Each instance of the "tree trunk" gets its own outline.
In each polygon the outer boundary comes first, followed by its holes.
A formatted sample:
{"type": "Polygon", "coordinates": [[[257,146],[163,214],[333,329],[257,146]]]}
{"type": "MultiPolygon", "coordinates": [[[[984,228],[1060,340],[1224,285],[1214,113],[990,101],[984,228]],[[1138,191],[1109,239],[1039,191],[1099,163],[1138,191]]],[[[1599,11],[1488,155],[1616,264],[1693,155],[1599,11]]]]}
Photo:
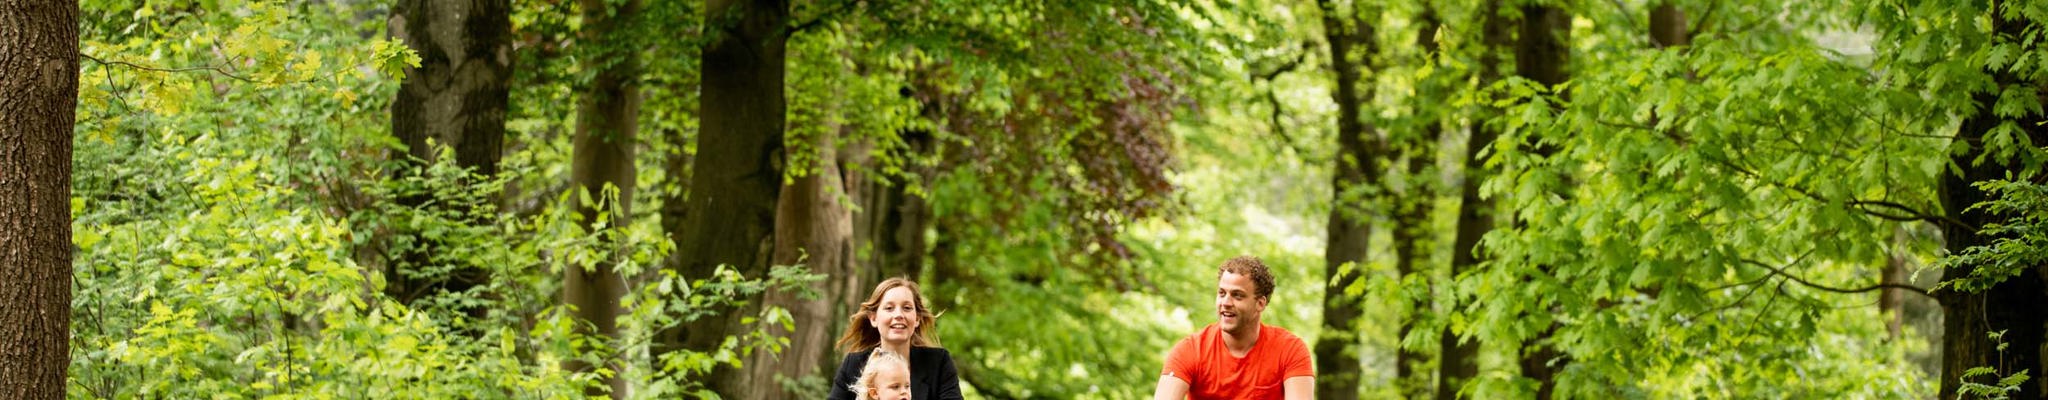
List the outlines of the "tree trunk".
{"type": "Polygon", "coordinates": [[[76,1],[0,1],[0,398],[31,400],[65,399],[70,350],[69,343],[73,251],[70,207],[73,137],[78,79],[78,6],[76,1]]]}
{"type": "MultiPolygon", "coordinates": [[[[931,203],[923,196],[910,192],[912,179],[928,179],[934,172],[932,168],[919,163],[905,163],[906,168],[915,176],[890,178],[865,175],[850,168],[845,170],[850,197],[858,200],[861,205],[860,211],[854,214],[854,254],[862,257],[848,267],[850,271],[842,281],[841,294],[831,320],[833,333],[844,329],[853,308],[846,306],[863,302],[874,287],[887,277],[902,276],[919,281],[927,268],[924,258],[930,246],[924,234],[931,225],[932,215],[931,203]]],[[[935,147],[934,138],[929,131],[911,130],[901,134],[914,158],[931,155],[935,147]]],[[[848,150],[848,154],[839,154],[843,165],[868,165],[873,160],[865,154],[872,148],[869,143],[848,150]]],[[[925,295],[937,302],[940,296],[935,282],[920,281],[928,291],[925,295]]],[[[835,365],[839,359],[837,352],[828,352],[824,365],[835,365]]],[[[936,279],[941,275],[934,271],[936,279]]]]}
{"type": "Polygon", "coordinates": [[[796,330],[790,332],[772,324],[767,332],[778,337],[787,337],[790,341],[781,354],[759,351],[752,354],[741,386],[752,388],[751,392],[741,394],[745,399],[802,398],[810,394],[785,391],[777,376],[794,379],[818,374],[820,365],[832,346],[835,309],[841,308],[846,279],[853,276],[853,228],[850,210],[839,202],[845,193],[835,147],[837,127],[820,131],[811,142],[822,170],[795,178],[782,189],[777,209],[773,263],[777,265],[806,265],[812,273],[825,275],[826,279],[810,286],[819,296],[806,299],[789,290],[772,290],[766,294],[763,305],[782,307],[790,312],[796,330]]]}
{"type": "Polygon", "coordinates": [[[1339,110],[1337,118],[1337,153],[1332,166],[1332,207],[1327,226],[1328,241],[1326,246],[1322,330],[1314,346],[1317,373],[1316,390],[1324,399],[1356,399],[1359,393],[1361,363],[1358,353],[1357,319],[1362,315],[1361,298],[1347,293],[1349,287],[1360,284],[1369,252],[1371,198],[1359,195],[1376,196],[1383,146],[1373,127],[1366,119],[1364,108],[1370,100],[1370,82],[1363,78],[1376,52],[1374,32],[1377,15],[1356,9],[1347,18],[1331,0],[1319,0],[1336,85],[1333,96],[1339,110]]]}
{"type": "MultiPolygon", "coordinates": [[[[513,56],[511,45],[509,0],[481,0],[447,1],[401,0],[393,9],[389,25],[390,35],[416,50],[422,59],[419,68],[405,68],[405,77],[391,107],[392,134],[407,147],[393,155],[407,161],[408,168],[394,172],[400,176],[418,173],[435,161],[437,152],[444,148],[452,149],[457,165],[484,177],[496,174],[502,150],[513,56]]],[[[460,292],[488,283],[488,275],[483,269],[472,265],[459,266],[451,275],[424,282],[413,282],[414,275],[395,269],[404,266],[420,267],[431,262],[429,256],[440,252],[425,237],[417,237],[418,245],[385,271],[386,291],[409,305],[417,296],[431,291],[460,292]]],[[[437,207],[460,210],[473,204],[453,204],[418,195],[398,199],[408,207],[437,207]]],[[[473,317],[481,316],[482,309],[464,310],[473,317]]]]}
{"type": "MultiPolygon", "coordinates": [[[[764,275],[772,252],[775,207],[782,181],[783,130],[786,121],[784,83],[789,4],[779,0],[707,0],[705,10],[706,32],[715,32],[701,56],[700,130],[684,226],[670,266],[689,279],[706,279],[721,265],[726,265],[751,278],[764,275]]],[[[716,316],[693,321],[664,340],[697,351],[714,351],[728,335],[741,329],[740,319],[751,315],[751,310],[726,307],[716,316]]],[[[721,365],[705,377],[714,391],[729,396],[749,392],[731,367],[721,365]]]]}
{"type": "MultiPolygon", "coordinates": [[[[2044,357],[2044,336],[2048,330],[2048,287],[2043,280],[2048,278],[2048,266],[2034,265],[1980,292],[1945,290],[1935,292],[1945,313],[1940,398],[1957,398],[1965,370],[1977,367],[1994,367],[2001,377],[2025,370],[2030,377],[2011,398],[2036,399],[2048,396],[2048,380],[2040,377],[2048,368],[2048,357],[2044,357]],[[2003,352],[1988,335],[2002,331],[2003,352]]],[[[2005,120],[1993,113],[2001,90],[1975,94],[1976,113],[1963,121],[1951,146],[1965,146],[1965,150],[1951,153],[1959,174],[1942,174],[1940,196],[1947,218],[1968,225],[1942,224],[1946,250],[1956,255],[1971,247],[1991,244],[2002,237],[1983,236],[1975,229],[1992,224],[2009,222],[2015,215],[1994,214],[1971,206],[1989,199],[1986,192],[1971,185],[1978,182],[2007,178],[2009,174],[2041,182],[2042,176],[2017,174],[2018,162],[1986,158],[1982,164],[1973,161],[1985,153],[1984,136],[2005,120]]],[[[2013,121],[2025,137],[2016,140],[2022,143],[2048,143],[2048,117],[2035,113],[2013,121]]],[[[2026,20],[2008,19],[1988,10],[1994,33],[2014,39],[2035,28],[2026,20]]],[[[2040,90],[2044,82],[2029,81],[2005,71],[1993,71],[1993,81],[2000,89],[2017,86],[2022,90],[2040,90]]],[[[1982,265],[1958,264],[1944,272],[1947,279],[1965,278],[1982,265]]],[[[1995,378],[1979,376],[1968,381],[1995,385],[1995,378]]],[[[2002,9],[2004,1],[1991,1],[1991,10],[2002,9]]]]}
{"type": "Polygon", "coordinates": [[[1652,45],[1658,48],[1672,48],[1690,45],[1690,26],[1685,13],[1677,8],[1675,4],[1668,2],[1662,2],[1652,9],[1650,17],[1650,26],[1652,45]]]}
{"type": "MultiPolygon", "coordinates": [[[[1516,50],[1516,68],[1519,76],[1553,88],[1568,78],[1566,71],[1569,59],[1570,14],[1553,6],[1541,5],[1526,5],[1521,7],[1522,17],[1516,50]]],[[[1556,375],[1568,362],[1551,341],[1559,326],[1554,320],[1550,326],[1522,343],[1523,352],[1519,362],[1524,377],[1537,382],[1535,397],[1539,399],[1551,399],[1556,385],[1556,375]]],[[[1556,150],[1538,144],[1535,153],[1548,158],[1556,150]]],[[[1550,266],[1540,266],[1548,273],[1550,266]]]]}
{"type": "MultiPolygon", "coordinates": [[[[1425,109],[1446,100],[1442,88],[1433,81],[1417,82],[1416,112],[1426,125],[1420,131],[1403,135],[1400,151],[1406,159],[1406,166],[1401,175],[1405,179],[1402,193],[1394,197],[1396,206],[1392,239],[1395,253],[1397,278],[1404,282],[1414,277],[1429,278],[1428,266],[1436,239],[1430,217],[1438,197],[1437,178],[1431,167],[1437,160],[1437,147],[1443,131],[1439,114],[1425,109]]],[[[1426,398],[1431,395],[1433,372],[1417,368],[1429,361],[1429,354],[1402,346],[1396,350],[1396,385],[1402,397],[1410,399],[1426,398]]],[[[1399,296],[1398,310],[1401,314],[1395,343],[1401,343],[1416,329],[1417,315],[1435,307],[1427,302],[1417,302],[1405,294],[1399,296]]],[[[1432,5],[1423,4],[1424,9],[1417,16],[1417,44],[1427,55],[1437,52],[1439,47],[1435,37],[1440,25],[1432,5]]]]}
{"type": "MultiPolygon", "coordinates": [[[[906,163],[906,168],[916,177],[895,177],[861,176],[848,180],[849,187],[857,187],[864,211],[856,219],[860,246],[868,248],[861,263],[867,270],[862,282],[869,288],[890,276],[903,276],[915,280],[922,276],[926,268],[923,258],[926,250],[924,232],[929,226],[932,210],[926,198],[909,192],[911,179],[924,179],[933,173],[932,169],[913,163],[906,163]]],[[[902,133],[902,138],[914,157],[922,157],[930,154],[934,146],[932,133],[920,130],[910,130],[902,133]]],[[[864,155],[858,155],[859,162],[869,161],[864,155]]],[[[863,300],[867,293],[859,293],[863,300]]]]}
{"type": "MultiPolygon", "coordinates": [[[[578,207],[586,226],[594,230],[616,229],[630,224],[632,194],[635,188],[634,150],[638,108],[641,102],[637,82],[639,74],[637,50],[631,46],[626,27],[639,6],[638,0],[626,2],[614,10],[603,0],[582,0],[588,45],[604,48],[603,55],[586,60],[585,68],[598,71],[580,95],[571,170],[574,187],[582,189],[594,203],[578,207]],[[608,204],[604,189],[609,186],[617,189],[608,204]],[[609,221],[599,227],[597,223],[602,214],[608,214],[609,221]]],[[[625,280],[614,268],[622,254],[612,254],[603,262],[581,268],[565,269],[564,302],[572,306],[580,324],[588,324],[583,333],[609,338],[617,337],[616,318],[624,313],[619,300],[627,291],[625,280]]],[[[606,380],[613,398],[626,398],[626,383],[616,374],[606,380]]],[[[567,364],[570,370],[586,371],[593,367],[573,360],[567,364]]],[[[613,371],[623,371],[624,365],[615,363],[609,366],[613,371]]],[[[597,388],[592,388],[592,395],[600,394],[597,388]]],[[[601,241],[609,247],[610,239],[601,241]]]]}
{"type": "Polygon", "coordinates": [[[405,78],[391,107],[393,135],[406,145],[408,153],[400,154],[432,163],[438,148],[452,148],[458,164],[481,175],[495,175],[500,160],[513,58],[510,33],[510,0],[470,0],[452,1],[400,0],[393,10],[389,28],[391,36],[402,40],[421,57],[421,67],[405,69],[405,78]]]}
{"type": "MultiPolygon", "coordinates": [[[[1485,155],[1481,150],[1493,144],[1501,133],[1492,124],[1475,123],[1471,129],[1460,192],[1461,202],[1453,246],[1452,275],[1454,280],[1482,263],[1478,240],[1497,226],[1497,208],[1494,202],[1479,195],[1479,186],[1493,173],[1484,165],[1485,155]]],[[[1442,356],[1440,364],[1437,399],[1454,399],[1462,386],[1478,374],[1477,357],[1479,343],[1475,340],[1460,340],[1456,327],[1446,327],[1440,337],[1442,356]]],[[[1501,79],[1501,53],[1509,50],[1511,35],[1509,22],[1501,14],[1501,0],[1489,0],[1481,7],[1482,21],[1481,27],[1482,43],[1477,86],[1486,87],[1501,79]]],[[[1474,121],[1490,120],[1501,113],[1500,109],[1482,106],[1474,121]]],[[[1470,296],[1463,293],[1449,297],[1446,309],[1456,310],[1460,308],[1456,300],[1470,296]]]]}

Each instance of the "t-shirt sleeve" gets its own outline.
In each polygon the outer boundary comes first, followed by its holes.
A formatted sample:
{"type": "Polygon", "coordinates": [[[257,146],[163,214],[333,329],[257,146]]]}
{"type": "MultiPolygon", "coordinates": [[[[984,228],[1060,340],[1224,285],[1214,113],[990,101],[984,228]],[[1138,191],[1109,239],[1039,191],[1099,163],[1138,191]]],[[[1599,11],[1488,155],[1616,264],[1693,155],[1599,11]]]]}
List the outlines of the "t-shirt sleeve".
{"type": "Polygon", "coordinates": [[[850,354],[843,359],[831,384],[830,391],[827,399],[832,400],[855,400],[856,396],[849,387],[858,380],[860,372],[865,363],[856,359],[855,355],[850,354]]]}
{"type": "Polygon", "coordinates": [[[1304,341],[1296,337],[1290,340],[1289,358],[1283,364],[1284,377],[1289,378],[1305,376],[1315,377],[1314,365],[1311,353],[1304,341]]]}
{"type": "Polygon", "coordinates": [[[1166,376],[1172,376],[1190,384],[1194,383],[1194,376],[1199,366],[1199,356],[1196,345],[1191,337],[1182,339],[1171,349],[1166,358],[1161,375],[1166,376]]]}

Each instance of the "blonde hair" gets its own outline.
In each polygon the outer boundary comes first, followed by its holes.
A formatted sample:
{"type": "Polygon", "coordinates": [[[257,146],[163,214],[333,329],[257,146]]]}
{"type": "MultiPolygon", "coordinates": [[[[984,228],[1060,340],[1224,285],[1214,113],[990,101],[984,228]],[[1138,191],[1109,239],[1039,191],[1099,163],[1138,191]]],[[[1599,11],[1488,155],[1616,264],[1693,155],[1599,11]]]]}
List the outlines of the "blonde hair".
{"type": "Polygon", "coordinates": [[[935,316],[927,304],[917,283],[904,278],[899,277],[886,279],[878,285],[867,300],[860,304],[860,308],[849,317],[847,328],[836,344],[848,353],[865,351],[876,348],[881,342],[881,333],[867,322],[876,313],[878,306],[887,292],[898,287],[908,288],[914,299],[919,326],[912,332],[910,345],[917,347],[936,347],[940,346],[933,330],[935,316]]]}
{"type": "Polygon", "coordinates": [[[903,371],[906,378],[909,374],[909,366],[907,360],[902,356],[883,349],[877,348],[871,354],[866,364],[862,369],[860,376],[849,389],[855,393],[857,400],[874,400],[869,393],[877,388],[875,378],[884,369],[893,369],[903,371]]]}

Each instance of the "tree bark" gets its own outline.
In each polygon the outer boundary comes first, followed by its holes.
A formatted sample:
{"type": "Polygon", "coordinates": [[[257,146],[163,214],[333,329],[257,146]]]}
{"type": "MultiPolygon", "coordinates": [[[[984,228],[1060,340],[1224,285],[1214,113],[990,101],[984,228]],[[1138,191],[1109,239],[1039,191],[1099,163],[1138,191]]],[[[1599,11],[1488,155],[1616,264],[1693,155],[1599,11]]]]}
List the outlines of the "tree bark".
{"type": "MultiPolygon", "coordinates": [[[[748,277],[762,277],[772,253],[775,206],[781,186],[785,110],[784,85],[789,3],[782,0],[706,0],[705,29],[713,36],[701,55],[700,129],[686,216],[670,266],[689,279],[706,279],[721,265],[728,265],[748,277]]],[[[723,307],[717,316],[693,321],[664,340],[697,351],[714,351],[726,337],[741,328],[740,319],[752,313],[748,308],[723,307]]],[[[720,365],[705,377],[714,391],[729,396],[749,392],[731,367],[720,365]]]]}
{"type": "MultiPolygon", "coordinates": [[[[613,10],[604,0],[582,0],[588,45],[600,47],[600,56],[587,59],[585,67],[598,72],[580,93],[572,159],[571,175],[574,187],[581,189],[595,204],[584,204],[578,208],[587,227],[595,232],[616,229],[630,224],[631,206],[636,177],[634,153],[638,109],[641,101],[638,88],[639,68],[638,50],[631,45],[626,27],[640,6],[637,0],[629,1],[613,10]],[[617,189],[609,204],[603,190],[608,186],[617,189]],[[600,226],[597,219],[606,214],[610,220],[600,226]]],[[[625,254],[610,254],[605,261],[589,266],[566,268],[563,295],[565,304],[572,305],[582,333],[608,338],[617,338],[616,318],[624,313],[619,300],[628,290],[624,278],[615,271],[616,261],[625,254]]],[[[605,382],[614,398],[626,398],[626,383],[615,374],[605,382]]],[[[567,362],[568,370],[587,371],[594,367],[577,361],[567,362]]],[[[623,371],[624,364],[614,363],[608,367],[614,371],[623,371]]],[[[590,395],[602,394],[599,388],[592,387],[590,395]]],[[[600,242],[610,247],[608,238],[600,242]]]]}
{"type": "Polygon", "coordinates": [[[1336,123],[1338,150],[1332,166],[1332,207],[1327,225],[1322,328],[1314,347],[1317,375],[1316,390],[1324,399],[1356,399],[1359,393],[1362,363],[1356,350],[1358,343],[1357,319],[1362,315],[1361,298],[1346,294],[1347,288],[1359,284],[1366,266],[1371,228],[1367,222],[1372,211],[1370,197],[1360,198],[1359,193],[1376,196],[1384,149],[1374,128],[1365,118],[1365,108],[1370,99],[1371,83],[1363,77],[1377,51],[1374,32],[1377,14],[1354,8],[1348,17],[1330,0],[1318,0],[1336,84],[1333,96],[1339,110],[1336,123]]]}
{"type": "MultiPolygon", "coordinates": [[[[1405,180],[1402,193],[1394,197],[1397,208],[1394,217],[1393,243],[1397,276],[1402,283],[1414,277],[1429,277],[1427,266],[1436,240],[1430,217],[1439,193],[1436,176],[1430,167],[1437,161],[1437,146],[1443,132],[1440,115],[1426,109],[1448,101],[1441,87],[1434,81],[1417,82],[1416,112],[1426,125],[1418,132],[1404,135],[1400,152],[1406,159],[1406,166],[1401,175],[1405,180]]],[[[1430,354],[1402,346],[1396,350],[1396,386],[1404,399],[1426,398],[1431,395],[1433,372],[1418,368],[1429,361],[1430,354]]],[[[1441,25],[1431,4],[1423,4],[1424,9],[1417,16],[1417,45],[1424,50],[1425,57],[1440,50],[1435,36],[1441,25]]],[[[1395,343],[1402,343],[1417,327],[1417,315],[1435,307],[1427,302],[1418,302],[1403,293],[1398,308],[1401,314],[1395,343]]]]}
{"type": "Polygon", "coordinates": [[[1670,2],[1662,2],[1652,9],[1650,17],[1650,26],[1652,45],[1658,48],[1672,48],[1690,45],[1690,28],[1686,14],[1670,2]]]}
{"type": "Polygon", "coordinates": [[[78,81],[78,6],[76,1],[0,1],[0,399],[53,400],[66,398],[66,377],[70,360],[69,338],[72,294],[71,191],[73,135],[78,81]]]}
{"type": "Polygon", "coordinates": [[[806,265],[812,273],[825,275],[826,279],[811,285],[818,297],[804,298],[789,290],[771,290],[765,295],[764,305],[786,308],[794,320],[794,332],[770,325],[769,334],[791,339],[781,354],[759,351],[752,354],[743,386],[753,388],[743,399],[800,398],[815,395],[788,391],[777,380],[778,376],[793,379],[814,375],[830,378],[818,372],[821,362],[831,352],[835,310],[846,304],[840,296],[845,292],[847,279],[853,277],[853,228],[851,211],[839,202],[846,195],[836,150],[836,127],[821,130],[811,141],[822,170],[794,179],[782,189],[777,209],[773,263],[777,265],[806,265]]]}
{"type": "MultiPolygon", "coordinates": [[[[1935,292],[1945,314],[1940,398],[1957,398],[1965,370],[1977,367],[1994,367],[2001,377],[2025,370],[2032,377],[2010,398],[2033,399],[2048,397],[2048,380],[2040,377],[2048,368],[2048,358],[2043,355],[2048,328],[2048,294],[2048,265],[2022,266],[2022,272],[1979,292],[1944,290],[1935,292]],[[2002,331],[2002,340],[2008,347],[2002,352],[1998,343],[1987,336],[2002,331]]],[[[1946,217],[1964,224],[1943,224],[1944,245],[1950,254],[1958,254],[1969,248],[1989,244],[2003,237],[1984,236],[1977,229],[1991,224],[2006,223],[2017,216],[1969,209],[1990,197],[1973,183],[2006,178],[2010,174],[2042,182],[2041,175],[2017,174],[2018,161],[1987,158],[1982,164],[1974,161],[1985,153],[1984,136],[2007,119],[1993,114],[2001,89],[2017,86],[2024,90],[2040,91],[2045,82],[2026,80],[2007,71],[1990,71],[1997,89],[1974,95],[1976,113],[1963,121],[1951,146],[1963,146],[1964,150],[1952,152],[1951,161],[1961,174],[1942,174],[1940,196],[1946,217]]],[[[2005,2],[1993,0],[1988,11],[1995,34],[2018,39],[2024,32],[2040,28],[2023,19],[2008,19],[1996,12],[2005,2]]],[[[2013,120],[2024,136],[2020,143],[2048,143],[2048,116],[2033,114],[2013,120]]],[[[1947,279],[1965,278],[1984,265],[1958,264],[1944,272],[1947,279]]],[[[1995,378],[1981,376],[1967,381],[1995,385],[1995,378]]]]}
{"type": "MultiPolygon", "coordinates": [[[[501,157],[513,56],[511,45],[509,0],[477,0],[447,1],[401,0],[394,6],[388,27],[391,35],[417,51],[421,59],[420,67],[404,69],[405,77],[391,107],[392,132],[406,147],[393,156],[406,161],[407,168],[394,172],[399,176],[418,173],[434,162],[440,149],[452,149],[457,165],[481,176],[495,175],[501,157]]],[[[482,268],[471,265],[460,266],[449,276],[418,281],[397,267],[426,265],[439,246],[420,236],[419,245],[400,257],[405,261],[385,269],[386,292],[408,304],[428,291],[461,292],[487,283],[489,276],[482,268]]],[[[423,194],[399,199],[406,206],[459,210],[474,204],[452,204],[423,194]]],[[[465,313],[480,317],[482,309],[471,309],[465,313]]]]}
{"type": "MultiPolygon", "coordinates": [[[[1547,5],[1526,5],[1521,7],[1522,17],[1516,50],[1516,71],[1519,76],[1553,88],[1568,79],[1570,15],[1562,9],[1547,5]]],[[[1569,362],[1551,341],[1560,326],[1554,320],[1550,326],[1522,343],[1522,353],[1519,363],[1524,377],[1537,382],[1535,397],[1539,399],[1551,399],[1556,386],[1556,375],[1569,362]]],[[[1545,158],[1554,154],[1555,150],[1538,144],[1534,151],[1545,158]]],[[[1550,266],[1539,266],[1548,272],[1550,266]]]]}
{"type": "MultiPolygon", "coordinates": [[[[1460,192],[1461,202],[1453,245],[1454,250],[1451,273],[1454,278],[1471,270],[1483,261],[1478,245],[1479,239],[1497,226],[1497,206],[1492,200],[1479,196],[1479,186],[1493,173],[1484,165],[1485,155],[1481,150],[1494,144],[1500,133],[1496,126],[1477,122],[1471,129],[1460,192]]],[[[1439,373],[1438,399],[1455,399],[1460,388],[1478,374],[1477,357],[1479,343],[1475,340],[1460,340],[1456,327],[1446,327],[1440,337],[1442,356],[1439,373]]],[[[1482,15],[1478,86],[1483,88],[1501,79],[1501,53],[1511,51],[1510,21],[1502,15],[1501,0],[1487,0],[1480,10],[1482,15]]],[[[1482,106],[1475,120],[1489,120],[1500,114],[1500,109],[1482,106]]],[[[1458,300],[1470,294],[1449,295],[1447,309],[1459,309],[1458,300]]]]}
{"type": "Polygon", "coordinates": [[[393,134],[408,147],[403,155],[431,163],[438,148],[452,148],[458,165],[487,176],[496,174],[501,156],[513,56],[511,45],[510,0],[400,0],[393,10],[389,28],[391,36],[401,39],[421,57],[421,67],[405,69],[405,78],[391,107],[393,134]]]}

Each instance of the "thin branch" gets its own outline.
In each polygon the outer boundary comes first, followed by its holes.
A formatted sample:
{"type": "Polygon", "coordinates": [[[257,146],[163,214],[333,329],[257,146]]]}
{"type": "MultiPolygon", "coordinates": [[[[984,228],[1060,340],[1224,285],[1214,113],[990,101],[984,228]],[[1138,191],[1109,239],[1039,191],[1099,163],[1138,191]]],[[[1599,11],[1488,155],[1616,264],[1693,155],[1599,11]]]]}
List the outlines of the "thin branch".
{"type": "Polygon", "coordinates": [[[1707,10],[1687,33],[1689,35],[1694,35],[1707,29],[1709,22],[1716,11],[1720,9],[1725,2],[1721,1],[1715,1],[1707,10]]]}
{"type": "Polygon", "coordinates": [[[1298,69],[1305,59],[1306,52],[1296,54],[1295,58],[1266,72],[1252,72],[1250,78],[1254,84],[1260,81],[1268,82],[1264,98],[1272,108],[1269,118],[1269,123],[1273,131],[1283,140],[1286,147],[1295,151],[1298,156],[1306,157],[1309,153],[1299,145],[1287,131],[1282,119],[1285,114],[1283,105],[1277,97],[1277,93],[1272,87],[1272,81],[1282,74],[1298,69]]]}
{"type": "Polygon", "coordinates": [[[1301,65],[1305,58],[1306,52],[1301,53],[1297,53],[1295,58],[1274,68],[1273,70],[1261,73],[1256,72],[1252,74],[1251,78],[1255,81],[1263,80],[1269,82],[1275,79],[1279,75],[1295,70],[1301,65]]]}
{"type": "Polygon", "coordinates": [[[1909,285],[1889,283],[1880,283],[1860,288],[1848,289],[1827,286],[1815,283],[1787,272],[1777,267],[1755,260],[1744,258],[1740,262],[1764,268],[1779,276],[1783,276],[1793,281],[1814,289],[1839,293],[1861,293],[1885,289],[1898,289],[1913,292],[1930,298],[1934,297],[1924,289],[1909,285]]]}
{"type": "Polygon", "coordinates": [[[1710,292],[1715,292],[1738,286],[1750,286],[1750,289],[1732,302],[1688,316],[1687,320],[1697,320],[1698,318],[1707,314],[1716,313],[1731,309],[1744,303],[1749,298],[1761,289],[1762,285],[1757,284],[1769,279],[1771,275],[1766,275],[1755,280],[1747,282],[1742,282],[1723,286],[1712,289],[1710,292]]]}
{"type": "Polygon", "coordinates": [[[851,0],[838,2],[834,8],[823,11],[809,20],[793,25],[790,29],[788,36],[792,37],[821,25],[825,22],[831,20],[838,15],[844,13],[859,1],[851,0]]]}
{"type": "Polygon", "coordinates": [[[209,65],[207,66],[176,68],[159,68],[122,61],[108,61],[80,52],[80,57],[105,66],[119,65],[135,69],[158,72],[176,73],[198,71],[209,71],[224,76],[250,83],[263,83],[252,79],[234,74],[220,66],[209,65]]]}
{"type": "MultiPolygon", "coordinates": [[[[1647,26],[1638,23],[1634,17],[1634,15],[1629,9],[1626,4],[1623,4],[1621,0],[1611,0],[1611,2],[1627,22],[1629,27],[1633,29],[1638,27],[1647,28],[1647,26]]],[[[1651,37],[1651,41],[1654,43],[1655,39],[1651,37]]]]}

